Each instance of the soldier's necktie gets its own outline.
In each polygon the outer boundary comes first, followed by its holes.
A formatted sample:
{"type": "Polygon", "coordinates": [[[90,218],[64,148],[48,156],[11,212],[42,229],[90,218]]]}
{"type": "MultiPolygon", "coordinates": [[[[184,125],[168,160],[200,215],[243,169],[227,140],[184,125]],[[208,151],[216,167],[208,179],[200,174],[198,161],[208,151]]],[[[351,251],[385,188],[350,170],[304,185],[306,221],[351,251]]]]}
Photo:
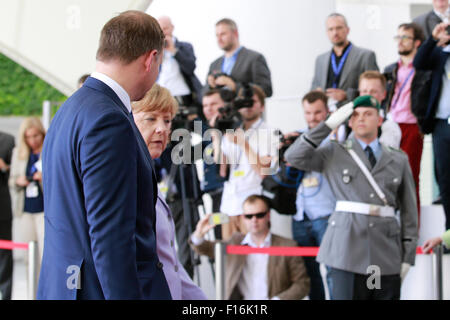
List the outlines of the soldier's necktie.
{"type": "Polygon", "coordinates": [[[373,152],[372,148],[369,146],[368,145],[365,149],[366,154],[373,169],[373,167],[374,167],[376,163],[376,159],[373,152]]]}

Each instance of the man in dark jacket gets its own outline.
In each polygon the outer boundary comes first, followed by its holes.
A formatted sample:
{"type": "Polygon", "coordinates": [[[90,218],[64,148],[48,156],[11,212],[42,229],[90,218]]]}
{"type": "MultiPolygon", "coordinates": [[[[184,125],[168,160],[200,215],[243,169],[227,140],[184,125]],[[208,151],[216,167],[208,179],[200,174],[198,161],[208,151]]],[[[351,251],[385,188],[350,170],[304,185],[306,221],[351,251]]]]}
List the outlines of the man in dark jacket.
{"type": "Polygon", "coordinates": [[[178,41],[173,35],[174,26],[170,18],[166,16],[161,16],[158,21],[165,36],[165,43],[164,56],[159,77],[157,83],[169,90],[171,94],[175,97],[180,104],[189,107],[196,106],[201,115],[201,94],[202,86],[195,74],[196,60],[193,47],[190,43],[178,41]]]}
{"type": "Polygon", "coordinates": [[[414,59],[413,65],[418,70],[429,70],[432,72],[431,77],[431,84],[430,95],[424,117],[420,124],[425,133],[432,133],[434,156],[437,171],[439,175],[438,183],[441,195],[446,218],[446,229],[450,229],[450,172],[447,167],[450,162],[450,66],[450,35],[446,31],[450,25],[449,23],[441,23],[436,26],[431,35],[419,49],[414,59]]]}

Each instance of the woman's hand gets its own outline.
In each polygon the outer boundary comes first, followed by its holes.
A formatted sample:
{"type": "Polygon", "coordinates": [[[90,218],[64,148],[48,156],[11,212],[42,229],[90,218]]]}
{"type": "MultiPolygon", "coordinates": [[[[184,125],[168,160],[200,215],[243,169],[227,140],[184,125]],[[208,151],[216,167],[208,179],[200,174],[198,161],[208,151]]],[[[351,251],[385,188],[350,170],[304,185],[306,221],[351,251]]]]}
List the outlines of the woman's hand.
{"type": "Polygon", "coordinates": [[[27,180],[26,176],[21,176],[16,179],[16,185],[20,187],[25,187],[29,185],[27,184],[31,183],[27,180]]]}
{"type": "Polygon", "coordinates": [[[42,179],[42,172],[38,171],[34,173],[33,176],[33,180],[38,181],[40,181],[41,183],[42,179]]]}

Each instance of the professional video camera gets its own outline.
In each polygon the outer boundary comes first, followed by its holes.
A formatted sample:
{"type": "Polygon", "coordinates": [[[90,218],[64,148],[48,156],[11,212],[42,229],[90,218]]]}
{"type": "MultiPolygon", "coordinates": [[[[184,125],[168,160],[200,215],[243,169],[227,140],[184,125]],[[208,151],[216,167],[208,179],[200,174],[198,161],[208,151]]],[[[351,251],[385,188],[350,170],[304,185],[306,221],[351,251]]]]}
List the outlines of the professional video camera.
{"type": "Polygon", "coordinates": [[[284,161],[284,154],[287,149],[299,138],[301,134],[300,133],[297,135],[292,135],[285,137],[281,131],[279,130],[278,129],[279,138],[280,136],[280,141],[279,158],[283,160],[281,161],[284,161]]]}
{"type": "Polygon", "coordinates": [[[177,129],[185,129],[189,131],[193,131],[194,129],[194,122],[189,117],[189,116],[198,114],[198,108],[194,106],[189,106],[179,105],[178,113],[176,115],[172,121],[172,131],[176,130],[177,129]]]}
{"type": "Polygon", "coordinates": [[[253,97],[254,93],[252,87],[249,83],[243,83],[237,95],[235,95],[230,101],[231,94],[228,92],[233,92],[228,89],[221,88],[221,97],[227,103],[224,107],[219,109],[220,115],[219,119],[216,121],[215,128],[220,130],[220,131],[224,132],[228,129],[235,129],[241,124],[242,120],[239,110],[243,108],[251,108],[254,102],[253,97]]]}

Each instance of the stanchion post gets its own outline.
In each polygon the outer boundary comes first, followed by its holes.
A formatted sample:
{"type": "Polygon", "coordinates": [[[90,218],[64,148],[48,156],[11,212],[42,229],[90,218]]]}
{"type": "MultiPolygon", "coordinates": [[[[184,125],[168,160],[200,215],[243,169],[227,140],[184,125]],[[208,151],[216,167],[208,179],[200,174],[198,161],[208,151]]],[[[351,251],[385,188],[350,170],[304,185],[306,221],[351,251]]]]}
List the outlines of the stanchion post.
{"type": "Polygon", "coordinates": [[[46,100],[44,101],[43,102],[43,124],[45,129],[48,130],[50,124],[51,118],[51,101],[46,100]]]}
{"type": "Polygon", "coordinates": [[[225,258],[226,260],[225,251],[226,245],[220,242],[216,242],[215,247],[215,273],[216,295],[216,300],[224,300],[225,292],[225,258]]]}
{"type": "Polygon", "coordinates": [[[435,277],[436,285],[435,283],[436,296],[436,300],[443,300],[443,245],[439,245],[433,249],[436,257],[435,260],[435,277]]]}
{"type": "Polygon", "coordinates": [[[28,243],[28,288],[27,286],[28,292],[28,299],[31,300],[35,300],[36,298],[37,287],[38,279],[37,269],[38,265],[38,260],[37,243],[36,241],[32,241],[28,243]]]}

